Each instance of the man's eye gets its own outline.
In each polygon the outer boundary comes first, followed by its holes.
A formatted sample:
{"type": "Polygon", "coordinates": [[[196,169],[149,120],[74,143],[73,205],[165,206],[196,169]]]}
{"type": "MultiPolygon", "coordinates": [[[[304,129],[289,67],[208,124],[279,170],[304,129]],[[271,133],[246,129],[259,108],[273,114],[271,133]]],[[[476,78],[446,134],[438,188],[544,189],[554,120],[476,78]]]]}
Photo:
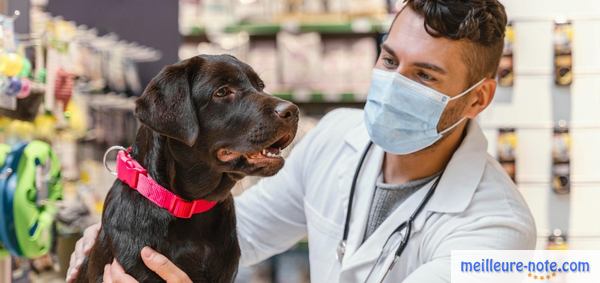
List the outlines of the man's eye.
{"type": "Polygon", "coordinates": [[[396,65],[395,61],[389,58],[383,58],[383,61],[386,66],[390,67],[394,67],[396,65]]]}
{"type": "Polygon", "coordinates": [[[434,78],[428,74],[424,72],[418,72],[417,76],[421,79],[428,82],[435,81],[435,78],[434,78]]]}

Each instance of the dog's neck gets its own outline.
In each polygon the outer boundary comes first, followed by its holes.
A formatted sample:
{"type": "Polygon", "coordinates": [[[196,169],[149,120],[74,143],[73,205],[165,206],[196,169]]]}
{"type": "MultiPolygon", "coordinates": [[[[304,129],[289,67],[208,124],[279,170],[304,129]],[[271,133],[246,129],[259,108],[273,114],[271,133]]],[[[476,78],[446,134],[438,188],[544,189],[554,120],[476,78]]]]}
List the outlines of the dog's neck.
{"type": "Polygon", "coordinates": [[[138,161],[148,172],[149,176],[162,186],[179,196],[187,200],[205,199],[216,201],[221,201],[230,196],[230,190],[239,179],[235,176],[219,171],[204,160],[197,159],[191,164],[189,163],[185,164],[174,155],[169,144],[172,140],[153,131],[145,126],[141,126],[137,133],[136,140],[132,148],[132,157],[138,161]]]}

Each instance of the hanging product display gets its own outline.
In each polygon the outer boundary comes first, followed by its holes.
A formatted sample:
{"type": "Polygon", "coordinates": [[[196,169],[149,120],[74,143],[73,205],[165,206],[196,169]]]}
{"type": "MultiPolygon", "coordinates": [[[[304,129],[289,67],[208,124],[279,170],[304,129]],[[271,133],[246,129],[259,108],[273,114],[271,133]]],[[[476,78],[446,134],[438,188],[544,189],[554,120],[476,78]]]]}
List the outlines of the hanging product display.
{"type": "Polygon", "coordinates": [[[514,32],[514,28],[511,22],[506,26],[505,40],[503,54],[500,61],[499,68],[497,73],[498,85],[502,87],[512,87],[514,83],[513,55],[513,49],[515,36],[514,32]]]}
{"type": "Polygon", "coordinates": [[[134,117],[133,112],[135,105],[134,100],[113,95],[108,95],[101,97],[95,97],[89,100],[88,111],[91,118],[91,123],[89,127],[96,137],[95,143],[102,146],[113,144],[130,144],[134,142],[136,130],[139,125],[138,120],[134,117]]]}
{"type": "Polygon", "coordinates": [[[32,120],[36,115],[42,101],[37,98],[24,101],[31,93],[32,87],[32,83],[29,79],[31,72],[31,63],[25,55],[25,49],[21,42],[17,42],[14,36],[14,17],[10,17],[0,16],[2,23],[0,32],[2,35],[2,44],[0,48],[0,115],[2,115],[17,119],[32,120]]]}
{"type": "Polygon", "coordinates": [[[513,128],[506,128],[502,129],[499,129],[497,147],[498,153],[497,151],[498,160],[512,180],[516,182],[516,155],[517,139],[516,130],[513,128]]]}
{"type": "Polygon", "coordinates": [[[46,82],[44,103],[45,109],[50,111],[61,120],[68,118],[63,116],[75,92],[86,94],[104,94],[111,92],[127,96],[139,96],[143,90],[139,77],[136,63],[157,61],[162,56],[159,50],[118,39],[114,34],[99,36],[97,31],[65,21],[59,18],[53,18],[48,15],[48,19],[44,26],[47,39],[44,43],[47,48],[46,53],[41,55],[46,67],[36,70],[36,80],[46,82]]]}
{"type": "Polygon", "coordinates": [[[570,155],[571,139],[568,128],[565,126],[554,128],[554,132],[552,148],[552,188],[555,193],[560,194],[569,194],[571,186],[570,177],[570,155]]]}
{"type": "Polygon", "coordinates": [[[283,69],[281,84],[284,89],[297,92],[301,96],[305,96],[310,93],[313,88],[314,84],[320,80],[320,76],[319,72],[323,54],[322,50],[323,46],[320,35],[316,33],[294,34],[283,32],[277,35],[278,56],[283,69]]]}
{"type": "Polygon", "coordinates": [[[9,77],[13,77],[19,75],[23,70],[25,63],[24,57],[16,53],[17,42],[15,38],[14,23],[15,17],[11,17],[1,16],[2,28],[2,50],[0,53],[0,73],[5,76],[9,77]]]}
{"type": "Polygon", "coordinates": [[[0,188],[0,208],[2,212],[0,226],[0,238],[4,244],[13,255],[34,258],[46,254],[50,249],[53,242],[53,228],[54,216],[57,211],[56,202],[62,198],[62,189],[60,181],[60,163],[49,145],[40,141],[33,141],[27,144],[23,143],[14,146],[7,156],[6,161],[1,171],[0,188]]]}
{"type": "Polygon", "coordinates": [[[55,97],[55,101],[59,103],[63,111],[65,110],[71,98],[73,92],[74,80],[74,76],[70,73],[61,68],[56,73],[55,78],[55,88],[54,93],[55,97]]]}
{"type": "Polygon", "coordinates": [[[570,86],[573,80],[572,57],[572,49],[573,29],[571,21],[556,21],[554,31],[554,72],[555,82],[557,86],[570,86]]]}

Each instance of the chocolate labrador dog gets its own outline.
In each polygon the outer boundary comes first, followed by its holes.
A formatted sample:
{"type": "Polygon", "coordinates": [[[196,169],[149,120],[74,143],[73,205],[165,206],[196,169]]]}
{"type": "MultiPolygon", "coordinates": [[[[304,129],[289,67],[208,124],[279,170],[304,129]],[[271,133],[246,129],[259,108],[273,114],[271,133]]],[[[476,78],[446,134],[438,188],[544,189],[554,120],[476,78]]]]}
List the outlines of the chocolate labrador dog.
{"type": "Polygon", "coordinates": [[[82,265],[76,282],[101,282],[104,266],[116,259],[129,274],[141,282],[164,282],[158,276],[144,266],[140,256],[141,249],[148,245],[166,256],[185,272],[193,282],[232,282],[236,274],[240,252],[237,239],[233,200],[230,190],[238,180],[247,175],[270,176],[278,172],[285,163],[279,154],[295,137],[298,120],[298,108],[293,104],[264,93],[264,84],[251,67],[229,55],[211,56],[201,55],[166,67],[152,80],[136,103],[135,115],[142,122],[130,155],[142,165],[156,182],[186,200],[204,199],[218,202],[211,210],[188,218],[178,218],[153,203],[121,181],[116,179],[105,201],[101,230],[89,256],[82,265]]]}

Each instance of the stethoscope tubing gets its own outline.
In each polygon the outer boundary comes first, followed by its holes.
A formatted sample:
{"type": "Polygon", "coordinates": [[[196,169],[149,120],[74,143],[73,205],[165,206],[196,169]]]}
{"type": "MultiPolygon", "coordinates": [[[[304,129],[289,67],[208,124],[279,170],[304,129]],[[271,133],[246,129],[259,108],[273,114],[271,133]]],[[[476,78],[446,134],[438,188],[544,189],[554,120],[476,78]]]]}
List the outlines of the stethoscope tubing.
{"type": "MultiPolygon", "coordinates": [[[[380,282],[383,282],[407,246],[412,230],[413,222],[419,215],[430,200],[435,192],[445,170],[445,168],[431,187],[416,210],[411,215],[408,220],[399,225],[390,235],[387,239],[382,250],[379,255],[375,264],[371,269],[365,281],[368,282],[375,268],[378,264],[391,237],[406,227],[407,230],[405,235],[401,235],[402,239],[398,247],[395,252],[394,258],[380,282]]],[[[338,258],[341,264],[342,259],[345,254],[345,247],[349,232],[349,221],[351,217],[352,209],[357,182],[365,160],[369,152],[373,145],[373,141],[370,141],[362,154],[354,174],[351,186],[350,193],[344,227],[343,237],[338,247],[338,258]]]]}

